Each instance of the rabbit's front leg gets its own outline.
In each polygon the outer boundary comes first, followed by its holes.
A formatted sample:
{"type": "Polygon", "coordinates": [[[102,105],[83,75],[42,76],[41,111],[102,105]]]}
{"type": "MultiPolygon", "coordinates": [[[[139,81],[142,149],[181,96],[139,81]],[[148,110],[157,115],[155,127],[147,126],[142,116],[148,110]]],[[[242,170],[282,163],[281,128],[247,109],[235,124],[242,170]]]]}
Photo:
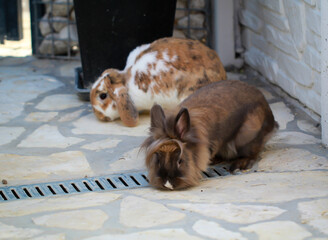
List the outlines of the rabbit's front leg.
{"type": "Polygon", "coordinates": [[[139,115],[138,111],[129,94],[126,87],[122,86],[114,91],[114,97],[116,101],[119,114],[122,121],[125,125],[129,127],[133,127],[137,125],[139,119],[139,115]]]}

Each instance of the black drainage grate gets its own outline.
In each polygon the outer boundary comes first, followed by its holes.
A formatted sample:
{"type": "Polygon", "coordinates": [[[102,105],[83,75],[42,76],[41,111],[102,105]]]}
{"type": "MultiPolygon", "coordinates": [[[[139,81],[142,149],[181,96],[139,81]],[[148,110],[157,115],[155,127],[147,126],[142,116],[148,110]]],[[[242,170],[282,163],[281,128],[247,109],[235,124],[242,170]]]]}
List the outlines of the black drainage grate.
{"type": "MultiPolygon", "coordinates": [[[[104,191],[144,187],[149,186],[146,172],[121,174],[97,177],[92,177],[75,180],[60,181],[56,182],[25,185],[4,187],[0,187],[0,202],[23,199],[27,199],[61,195],[75,194],[96,191],[94,192],[104,191]]],[[[219,166],[211,166],[206,173],[205,171],[203,174],[204,179],[228,175],[230,174],[225,167],[219,166]]]]}

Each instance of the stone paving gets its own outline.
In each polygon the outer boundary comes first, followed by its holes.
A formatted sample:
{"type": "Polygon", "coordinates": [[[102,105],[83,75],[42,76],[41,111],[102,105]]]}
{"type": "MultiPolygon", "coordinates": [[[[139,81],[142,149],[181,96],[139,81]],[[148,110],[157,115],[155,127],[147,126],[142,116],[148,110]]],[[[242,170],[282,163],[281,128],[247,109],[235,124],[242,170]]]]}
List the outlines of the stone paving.
{"type": "MultiPolygon", "coordinates": [[[[263,91],[281,128],[267,145],[261,156],[262,160],[250,171],[204,181],[197,187],[182,191],[159,191],[149,187],[134,189],[100,192],[5,202],[0,202],[0,239],[133,239],[328,239],[328,151],[320,144],[320,129],[317,122],[313,121],[300,110],[276,95],[272,88],[261,81],[256,73],[248,70],[243,73],[230,73],[229,77],[244,80],[256,85],[263,91]]],[[[80,101],[74,92],[74,68],[81,63],[72,61],[39,60],[32,57],[14,58],[0,58],[0,175],[0,187],[32,183],[37,183],[129,172],[145,169],[143,162],[143,153],[139,151],[139,145],[146,138],[149,121],[149,115],[142,115],[138,126],[134,128],[124,127],[120,121],[109,123],[99,122],[94,116],[89,102],[80,101]]]]}

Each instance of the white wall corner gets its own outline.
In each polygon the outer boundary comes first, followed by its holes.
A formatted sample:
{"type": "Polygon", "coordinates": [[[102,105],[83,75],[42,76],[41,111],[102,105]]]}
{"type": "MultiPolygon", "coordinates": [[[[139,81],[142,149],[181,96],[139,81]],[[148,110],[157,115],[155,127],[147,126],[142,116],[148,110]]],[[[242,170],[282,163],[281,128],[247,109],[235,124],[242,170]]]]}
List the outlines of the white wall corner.
{"type": "Polygon", "coordinates": [[[213,24],[213,33],[214,31],[213,37],[214,49],[219,55],[224,66],[231,65],[239,66],[243,64],[239,62],[242,59],[235,59],[235,48],[234,25],[234,1],[230,0],[212,0],[213,12],[212,16],[213,16],[212,22],[213,24]]]}
{"type": "Polygon", "coordinates": [[[321,115],[322,135],[322,141],[324,145],[328,146],[328,0],[321,0],[321,38],[322,44],[321,49],[322,47],[321,56],[321,115]]]}

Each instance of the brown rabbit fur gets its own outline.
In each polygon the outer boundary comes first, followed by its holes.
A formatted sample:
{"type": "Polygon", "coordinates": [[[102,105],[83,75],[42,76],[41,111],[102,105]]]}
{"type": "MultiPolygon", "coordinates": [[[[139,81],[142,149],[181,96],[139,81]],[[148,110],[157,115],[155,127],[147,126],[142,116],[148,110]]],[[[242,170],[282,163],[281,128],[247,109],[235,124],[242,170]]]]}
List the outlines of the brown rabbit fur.
{"type": "Polygon", "coordinates": [[[90,99],[94,112],[98,119],[105,121],[110,121],[120,118],[126,126],[136,126],[138,122],[139,111],[149,111],[155,102],[160,104],[165,108],[170,108],[180,103],[197,89],[209,83],[226,79],[226,73],[221,62],[219,57],[216,52],[198,41],[189,39],[167,38],[162,38],[150,44],[146,44],[138,47],[130,53],[125,69],[121,71],[117,69],[106,69],[94,84],[90,93],[90,99]]]}
{"type": "Polygon", "coordinates": [[[150,135],[144,142],[142,146],[146,151],[146,165],[149,171],[150,184],[158,188],[175,190],[193,186],[198,184],[201,178],[201,173],[206,170],[209,164],[222,160],[232,161],[230,171],[247,169],[253,166],[263,146],[278,126],[274,119],[272,112],[264,96],[258,89],[240,81],[230,80],[225,80],[210,84],[198,90],[186,99],[173,111],[164,113],[160,105],[154,105],[151,110],[151,120],[150,135]]]}

